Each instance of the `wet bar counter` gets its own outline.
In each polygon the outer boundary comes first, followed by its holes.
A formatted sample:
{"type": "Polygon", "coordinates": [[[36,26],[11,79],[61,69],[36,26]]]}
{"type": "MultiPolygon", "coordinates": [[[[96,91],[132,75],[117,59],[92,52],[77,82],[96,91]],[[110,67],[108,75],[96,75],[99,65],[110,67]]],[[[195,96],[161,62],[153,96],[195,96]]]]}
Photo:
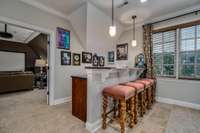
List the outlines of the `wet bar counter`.
{"type": "Polygon", "coordinates": [[[91,131],[94,131],[97,127],[101,126],[101,122],[102,104],[102,91],[104,87],[121,83],[135,80],[140,76],[143,71],[143,69],[135,68],[124,68],[104,67],[96,67],[98,68],[90,67],[86,67],[87,77],[87,115],[86,128],[91,131]]]}

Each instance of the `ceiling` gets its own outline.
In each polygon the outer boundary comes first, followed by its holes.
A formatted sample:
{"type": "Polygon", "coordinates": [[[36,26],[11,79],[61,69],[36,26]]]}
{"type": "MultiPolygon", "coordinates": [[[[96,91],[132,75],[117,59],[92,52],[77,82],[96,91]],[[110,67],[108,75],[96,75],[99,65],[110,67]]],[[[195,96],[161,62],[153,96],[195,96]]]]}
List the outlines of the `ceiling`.
{"type": "MultiPolygon", "coordinates": [[[[117,19],[123,24],[131,24],[132,22],[131,16],[135,15],[137,16],[136,23],[143,23],[149,20],[151,20],[155,18],[160,17],[164,15],[179,11],[180,10],[199,4],[200,6],[200,0],[148,0],[147,2],[143,3],[140,2],[140,0],[126,0],[130,3],[129,4],[121,8],[117,8],[118,5],[124,1],[125,0],[115,0],[116,5],[115,12],[117,19]]],[[[108,13],[110,13],[111,7],[111,0],[93,0],[93,3],[108,13]]]]}
{"type": "MultiPolygon", "coordinates": [[[[126,0],[130,3],[122,8],[117,8],[120,4],[124,2],[124,0],[114,0],[115,6],[115,18],[121,22],[122,24],[126,25],[131,23],[131,18],[132,14],[137,16],[136,23],[144,23],[144,22],[164,15],[175,12],[179,11],[179,10],[191,7],[191,6],[200,5],[200,0],[149,0],[145,3],[141,3],[140,0],[126,0]]],[[[89,1],[95,5],[104,12],[109,15],[111,15],[111,0],[20,0],[24,2],[29,1],[36,2],[41,4],[44,6],[48,7],[68,16],[70,14],[82,5],[87,1],[89,1]]]]}
{"type": "MultiPolygon", "coordinates": [[[[27,29],[20,27],[12,25],[9,25],[8,23],[7,28],[8,33],[9,33],[13,34],[13,38],[9,39],[1,38],[0,36],[0,40],[4,40],[23,43],[28,43],[33,39],[41,33],[28,29],[27,29]]],[[[0,23],[0,31],[5,31],[5,25],[4,23],[0,23]]]]}

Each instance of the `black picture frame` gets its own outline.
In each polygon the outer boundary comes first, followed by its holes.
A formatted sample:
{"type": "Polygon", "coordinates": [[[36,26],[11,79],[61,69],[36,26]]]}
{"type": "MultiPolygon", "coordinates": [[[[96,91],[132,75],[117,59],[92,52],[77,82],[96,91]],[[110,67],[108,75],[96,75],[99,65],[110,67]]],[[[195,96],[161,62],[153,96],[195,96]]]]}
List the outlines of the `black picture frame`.
{"type": "Polygon", "coordinates": [[[115,52],[113,51],[109,51],[108,54],[108,63],[114,63],[115,61],[115,52]]]}
{"type": "Polygon", "coordinates": [[[71,65],[71,52],[67,51],[61,51],[61,65],[71,65]]]}
{"type": "Polygon", "coordinates": [[[81,55],[77,53],[73,53],[73,65],[76,66],[80,66],[81,64],[81,55]]]}
{"type": "Polygon", "coordinates": [[[93,58],[93,66],[98,66],[99,64],[99,58],[96,53],[95,55],[94,53],[93,58]]]}
{"type": "Polygon", "coordinates": [[[116,46],[117,60],[128,60],[128,43],[123,43],[125,44],[119,44],[116,46]]]}
{"type": "Polygon", "coordinates": [[[71,42],[70,44],[71,40],[71,35],[70,31],[63,28],[57,27],[56,30],[56,45],[58,49],[61,49],[70,50],[70,48],[71,42]]]}
{"type": "Polygon", "coordinates": [[[82,52],[82,63],[92,63],[92,53],[88,52],[82,52]]]}
{"type": "Polygon", "coordinates": [[[145,55],[142,53],[141,53],[137,55],[135,59],[135,67],[141,68],[145,68],[145,55]]]}
{"type": "Polygon", "coordinates": [[[99,61],[99,66],[102,66],[100,67],[105,66],[105,57],[101,56],[98,57],[99,61]]]}

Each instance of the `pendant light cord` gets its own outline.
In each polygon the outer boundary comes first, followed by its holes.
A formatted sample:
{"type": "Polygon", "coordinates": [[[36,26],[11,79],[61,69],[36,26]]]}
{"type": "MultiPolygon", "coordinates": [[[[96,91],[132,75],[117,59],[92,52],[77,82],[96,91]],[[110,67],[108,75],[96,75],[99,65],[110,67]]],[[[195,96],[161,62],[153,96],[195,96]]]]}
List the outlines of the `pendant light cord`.
{"type": "Polygon", "coordinates": [[[136,16],[132,16],[133,22],[133,40],[135,40],[135,22],[136,16]]]}
{"type": "Polygon", "coordinates": [[[112,0],[112,26],[114,26],[114,0],[112,0]]]}
{"type": "Polygon", "coordinates": [[[7,24],[5,24],[5,32],[7,32],[7,24]]]}

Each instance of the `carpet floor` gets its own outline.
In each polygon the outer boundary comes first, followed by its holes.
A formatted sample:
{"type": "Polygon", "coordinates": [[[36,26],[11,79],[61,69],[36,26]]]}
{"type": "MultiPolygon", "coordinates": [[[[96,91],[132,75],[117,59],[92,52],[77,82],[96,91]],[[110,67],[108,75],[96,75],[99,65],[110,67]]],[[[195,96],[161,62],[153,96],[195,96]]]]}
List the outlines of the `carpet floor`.
{"type": "MultiPolygon", "coordinates": [[[[9,94],[0,95],[0,133],[89,133],[84,127],[84,123],[75,117],[71,113],[71,103],[69,103],[53,106],[47,106],[46,101],[45,90],[37,90],[32,91],[20,92],[9,94]]],[[[132,129],[127,128],[126,132],[129,133],[200,133],[200,111],[168,104],[156,103],[151,110],[141,119],[140,117],[138,124],[132,129]]],[[[119,133],[120,129],[119,125],[114,122],[110,124],[106,130],[99,129],[96,133],[119,133]]]]}

